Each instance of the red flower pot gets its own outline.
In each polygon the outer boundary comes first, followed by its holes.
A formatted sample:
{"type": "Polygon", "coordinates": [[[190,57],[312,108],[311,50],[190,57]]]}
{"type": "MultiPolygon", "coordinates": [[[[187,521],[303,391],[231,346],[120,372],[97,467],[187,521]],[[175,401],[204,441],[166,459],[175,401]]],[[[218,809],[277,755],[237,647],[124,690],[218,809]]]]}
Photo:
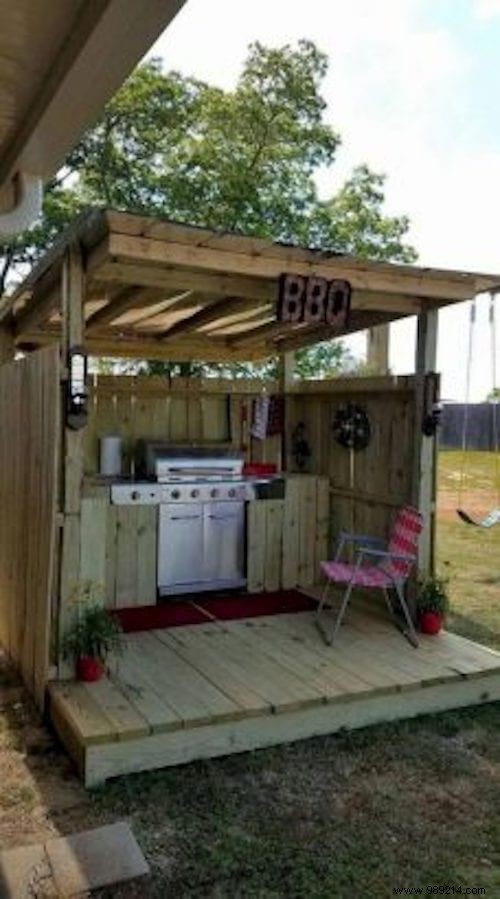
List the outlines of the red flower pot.
{"type": "Polygon", "coordinates": [[[91,657],[82,657],[77,659],[76,664],[76,672],[78,680],[86,682],[96,682],[103,677],[105,670],[104,664],[100,659],[91,657]]]}
{"type": "Polygon", "coordinates": [[[428,611],[420,613],[420,629],[422,633],[430,635],[435,635],[439,633],[443,625],[443,616],[441,613],[432,611],[428,611]]]}

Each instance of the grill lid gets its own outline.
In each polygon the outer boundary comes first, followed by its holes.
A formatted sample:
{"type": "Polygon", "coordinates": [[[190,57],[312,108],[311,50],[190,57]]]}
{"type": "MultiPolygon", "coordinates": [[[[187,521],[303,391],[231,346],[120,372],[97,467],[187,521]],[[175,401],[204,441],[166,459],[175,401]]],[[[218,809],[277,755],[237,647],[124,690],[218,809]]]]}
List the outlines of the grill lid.
{"type": "Polygon", "coordinates": [[[245,457],[231,449],[224,449],[216,450],[212,447],[195,447],[183,445],[174,445],[162,442],[147,442],[144,446],[144,461],[147,475],[156,477],[160,481],[185,479],[216,478],[232,478],[241,476],[245,457]]]}

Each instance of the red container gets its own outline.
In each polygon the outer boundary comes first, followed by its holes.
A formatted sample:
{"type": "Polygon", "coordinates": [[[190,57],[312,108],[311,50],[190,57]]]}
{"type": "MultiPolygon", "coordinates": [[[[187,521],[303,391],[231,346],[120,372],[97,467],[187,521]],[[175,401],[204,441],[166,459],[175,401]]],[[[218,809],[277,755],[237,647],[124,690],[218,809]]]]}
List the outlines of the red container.
{"type": "Polygon", "coordinates": [[[95,682],[101,679],[105,671],[104,663],[100,659],[91,657],[82,657],[76,660],[76,673],[78,680],[85,682],[95,682]]]}
{"type": "Polygon", "coordinates": [[[245,463],[243,470],[243,475],[254,476],[262,476],[273,475],[277,473],[277,465],[270,463],[245,463]]]}
{"type": "Polygon", "coordinates": [[[435,635],[439,633],[443,624],[443,617],[440,613],[432,611],[428,611],[420,613],[420,629],[422,633],[429,635],[435,635]]]}

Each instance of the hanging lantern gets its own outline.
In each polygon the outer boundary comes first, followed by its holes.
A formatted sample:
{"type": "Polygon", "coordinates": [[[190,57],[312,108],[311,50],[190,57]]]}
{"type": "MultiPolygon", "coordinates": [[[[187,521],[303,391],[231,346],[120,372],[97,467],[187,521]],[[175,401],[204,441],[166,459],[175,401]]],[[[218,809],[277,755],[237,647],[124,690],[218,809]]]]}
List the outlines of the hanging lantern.
{"type": "Polygon", "coordinates": [[[87,356],[82,347],[76,346],[70,349],[68,355],[68,377],[66,395],[66,425],[73,430],[78,430],[85,426],[87,419],[87,409],[88,395],[87,384],[88,362],[87,356]]]}

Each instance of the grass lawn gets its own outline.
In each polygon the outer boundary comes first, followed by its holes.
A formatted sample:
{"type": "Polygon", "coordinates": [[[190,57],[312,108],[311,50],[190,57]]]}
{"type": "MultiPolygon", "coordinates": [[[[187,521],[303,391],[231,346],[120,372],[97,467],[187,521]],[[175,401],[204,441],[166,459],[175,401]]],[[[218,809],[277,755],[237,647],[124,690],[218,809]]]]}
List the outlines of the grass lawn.
{"type": "MultiPolygon", "coordinates": [[[[467,526],[456,516],[458,479],[462,453],[451,451],[441,453],[439,460],[439,486],[437,546],[439,572],[449,577],[449,588],[452,601],[452,612],[448,624],[450,628],[463,635],[500,649],[500,525],[487,530],[467,526]]],[[[467,511],[473,511],[481,517],[498,505],[500,501],[494,481],[496,469],[493,453],[468,453],[466,487],[462,496],[462,504],[467,511]]]]}
{"type": "MultiPolygon", "coordinates": [[[[100,897],[263,897],[347,897],[383,897],[395,895],[393,887],[423,887],[422,895],[439,895],[437,887],[477,890],[469,895],[500,896],[500,707],[490,706],[323,738],[283,747],[118,780],[86,796],[72,778],[64,756],[37,724],[28,703],[16,703],[0,720],[0,844],[35,841],[37,832],[69,831],[123,818],[129,820],[152,866],[151,880],[102,892],[100,897]]],[[[438,546],[440,567],[448,572],[453,599],[452,626],[462,633],[500,647],[500,529],[487,533],[462,525],[453,512],[456,457],[448,453],[441,458],[441,495],[438,546]]],[[[485,491],[481,459],[474,457],[473,464],[481,483],[474,488],[485,491]]]]}

